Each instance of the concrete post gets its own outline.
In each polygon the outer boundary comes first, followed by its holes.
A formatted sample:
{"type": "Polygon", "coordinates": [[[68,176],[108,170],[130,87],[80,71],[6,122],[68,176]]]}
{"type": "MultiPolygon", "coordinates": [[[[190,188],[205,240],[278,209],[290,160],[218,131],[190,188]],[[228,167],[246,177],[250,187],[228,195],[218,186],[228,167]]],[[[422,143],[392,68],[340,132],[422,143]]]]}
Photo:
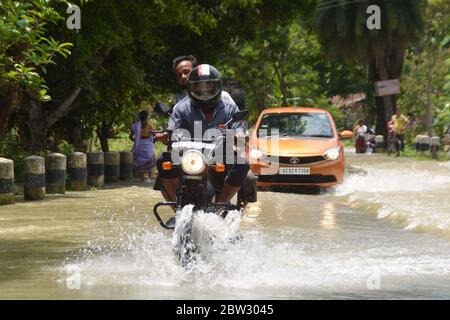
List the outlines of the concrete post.
{"type": "Polygon", "coordinates": [[[58,153],[52,153],[47,156],[45,160],[46,185],[46,194],[65,194],[65,185],[66,165],[67,161],[65,155],[58,153]]]}
{"type": "Polygon", "coordinates": [[[0,158],[0,205],[13,204],[15,201],[15,195],[14,174],[14,165],[13,161],[5,158],[0,158]]]}
{"type": "Polygon", "coordinates": [[[433,136],[430,141],[430,146],[432,157],[436,159],[439,157],[440,145],[440,138],[437,136],[433,136]]]}
{"type": "Polygon", "coordinates": [[[105,152],[104,154],[105,182],[110,183],[118,182],[120,178],[120,156],[119,152],[105,152]]]}
{"type": "Polygon", "coordinates": [[[384,144],[384,136],[382,135],[376,135],[375,138],[375,150],[377,153],[380,152],[384,152],[385,147],[384,144]]]}
{"type": "Polygon", "coordinates": [[[43,157],[35,156],[31,156],[24,159],[24,196],[25,200],[39,200],[44,199],[45,195],[45,160],[43,157]]]}
{"type": "Polygon", "coordinates": [[[102,187],[104,184],[104,156],[103,152],[88,152],[87,155],[87,164],[88,180],[88,184],[95,187],[102,187]]]}
{"type": "Polygon", "coordinates": [[[416,152],[419,152],[421,149],[421,137],[422,137],[421,135],[417,135],[415,140],[416,142],[415,141],[415,146],[416,152]]]}
{"type": "Polygon", "coordinates": [[[430,137],[426,135],[423,135],[420,140],[420,151],[423,152],[424,152],[430,149],[430,137]]]}
{"type": "Polygon", "coordinates": [[[120,152],[120,179],[123,180],[129,180],[133,178],[133,153],[129,151],[124,151],[120,152]]]}
{"type": "Polygon", "coordinates": [[[70,183],[69,186],[70,189],[76,191],[85,191],[87,188],[87,159],[86,154],[79,152],[75,152],[70,154],[67,160],[67,163],[70,183]]]}

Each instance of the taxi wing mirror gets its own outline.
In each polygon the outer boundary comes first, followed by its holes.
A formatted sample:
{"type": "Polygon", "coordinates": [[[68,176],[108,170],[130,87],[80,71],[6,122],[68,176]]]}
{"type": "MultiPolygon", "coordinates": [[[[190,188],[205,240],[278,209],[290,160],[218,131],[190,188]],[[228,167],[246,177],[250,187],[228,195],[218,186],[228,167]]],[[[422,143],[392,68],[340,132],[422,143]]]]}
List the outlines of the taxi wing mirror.
{"type": "Polygon", "coordinates": [[[352,139],[353,137],[353,132],[349,130],[345,130],[343,131],[339,134],[340,138],[344,140],[348,139],[352,139]]]}

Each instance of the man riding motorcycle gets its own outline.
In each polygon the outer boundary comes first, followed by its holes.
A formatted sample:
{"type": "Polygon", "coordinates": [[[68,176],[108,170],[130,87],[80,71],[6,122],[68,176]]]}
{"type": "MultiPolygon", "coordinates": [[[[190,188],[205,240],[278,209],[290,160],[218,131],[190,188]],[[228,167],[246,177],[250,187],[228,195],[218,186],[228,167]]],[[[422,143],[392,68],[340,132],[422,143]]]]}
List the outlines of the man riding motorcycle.
{"type": "MultiPolygon", "coordinates": [[[[188,80],[188,95],[176,104],[173,110],[167,127],[167,131],[172,132],[178,129],[184,129],[188,131],[191,137],[194,137],[200,127],[202,137],[207,130],[215,128],[228,122],[239,109],[232,99],[228,99],[227,96],[222,94],[222,86],[220,74],[216,68],[207,64],[202,64],[193,69],[190,73],[188,80]]],[[[250,166],[246,163],[230,163],[225,165],[225,173],[209,172],[216,194],[216,202],[229,202],[238,192],[244,184],[250,166]]],[[[164,153],[157,158],[157,168],[163,185],[171,201],[176,201],[176,193],[177,189],[180,184],[180,176],[179,171],[175,169],[169,170],[163,170],[162,165],[164,161],[170,161],[170,154],[164,153]]],[[[232,124],[231,129],[235,130],[235,135],[242,138],[245,134],[246,128],[246,122],[240,121],[232,124]]],[[[167,144],[168,133],[160,135],[156,138],[167,144]]]]}

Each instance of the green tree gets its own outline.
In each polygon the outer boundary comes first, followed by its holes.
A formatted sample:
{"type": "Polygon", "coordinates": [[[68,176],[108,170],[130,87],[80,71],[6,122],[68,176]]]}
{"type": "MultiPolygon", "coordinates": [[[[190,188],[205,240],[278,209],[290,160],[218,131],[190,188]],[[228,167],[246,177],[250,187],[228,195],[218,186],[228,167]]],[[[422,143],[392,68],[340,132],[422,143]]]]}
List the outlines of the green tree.
{"type": "MultiPolygon", "coordinates": [[[[329,1],[321,1],[317,11],[317,28],[320,42],[328,55],[369,66],[369,79],[373,84],[375,81],[392,79],[400,77],[406,50],[411,43],[417,39],[423,25],[422,13],[424,1],[418,0],[390,1],[386,0],[362,1],[333,0],[329,1]],[[366,23],[368,18],[367,9],[370,5],[377,5],[381,10],[381,29],[369,30],[366,23]]],[[[376,98],[377,108],[377,124],[376,129],[377,133],[387,136],[386,122],[392,115],[396,106],[396,96],[385,96],[376,98]]]]}
{"type": "Polygon", "coordinates": [[[428,135],[438,134],[442,134],[446,125],[450,124],[450,111],[449,107],[450,101],[450,92],[446,90],[446,78],[448,78],[450,73],[450,66],[447,62],[450,58],[450,48],[447,46],[450,38],[448,27],[450,24],[450,2],[442,0],[434,0],[429,2],[424,13],[425,31],[419,42],[408,50],[407,61],[406,59],[402,84],[403,84],[402,96],[399,102],[401,106],[405,111],[412,112],[417,115],[419,119],[424,119],[417,130],[426,131],[428,135]]]}
{"type": "MultiPolygon", "coordinates": [[[[29,94],[25,108],[26,114],[24,121],[27,125],[31,147],[34,152],[46,148],[48,132],[71,111],[80,107],[83,102],[86,115],[97,115],[96,108],[107,109],[114,113],[117,109],[129,105],[129,98],[138,95],[143,100],[151,89],[150,77],[157,77],[157,72],[148,75],[147,71],[152,67],[157,70],[158,59],[165,53],[164,45],[158,37],[160,29],[172,24],[198,31],[213,26],[213,21],[201,6],[184,1],[148,1],[140,0],[122,1],[92,1],[80,3],[82,14],[81,31],[68,31],[63,24],[51,29],[51,33],[57,39],[67,39],[74,44],[71,60],[58,61],[58,67],[49,68],[46,78],[54,93],[55,99],[49,103],[42,102],[29,94]]],[[[96,119],[100,123],[105,119],[96,119]]],[[[61,6],[60,11],[66,9],[61,6]]],[[[73,122],[77,119],[69,119],[73,122]]]]}
{"type": "Polygon", "coordinates": [[[91,1],[81,4],[82,16],[81,30],[77,32],[68,30],[61,26],[53,28],[51,32],[55,39],[64,39],[73,43],[72,58],[65,61],[58,60],[58,68],[49,68],[46,78],[55,98],[51,103],[44,103],[30,96],[24,109],[26,113],[21,115],[27,125],[32,147],[36,151],[45,148],[48,132],[53,128],[64,127],[68,124],[75,127],[92,129],[95,122],[109,126],[129,118],[128,110],[132,105],[136,108],[147,100],[149,104],[154,96],[173,88],[174,83],[170,68],[173,57],[180,54],[195,53],[202,61],[212,63],[217,60],[217,56],[226,51],[231,38],[251,34],[254,27],[251,22],[261,19],[260,15],[265,15],[268,1],[231,0],[227,1],[175,1],[118,0],[120,1],[91,1]],[[261,7],[261,13],[256,15],[253,9],[261,7]]]}
{"type": "Polygon", "coordinates": [[[311,13],[306,12],[298,14],[287,26],[285,20],[280,23],[258,28],[256,35],[253,39],[243,42],[235,42],[227,58],[227,72],[229,76],[240,81],[249,94],[251,112],[251,120],[255,119],[266,106],[309,105],[320,107],[328,107],[328,98],[337,94],[344,95],[364,90],[366,82],[363,68],[325,57],[322,53],[317,38],[305,20],[311,13]]]}
{"type": "MultiPolygon", "coordinates": [[[[12,112],[22,104],[24,95],[30,96],[37,101],[43,102],[51,100],[44,76],[47,71],[48,66],[56,64],[57,56],[67,57],[70,53],[71,43],[58,41],[49,36],[47,32],[50,26],[55,24],[64,18],[54,9],[52,2],[43,0],[25,1],[1,0],[0,5],[0,138],[5,134],[12,112]]],[[[66,3],[64,0],[59,3],[66,3]]]]}

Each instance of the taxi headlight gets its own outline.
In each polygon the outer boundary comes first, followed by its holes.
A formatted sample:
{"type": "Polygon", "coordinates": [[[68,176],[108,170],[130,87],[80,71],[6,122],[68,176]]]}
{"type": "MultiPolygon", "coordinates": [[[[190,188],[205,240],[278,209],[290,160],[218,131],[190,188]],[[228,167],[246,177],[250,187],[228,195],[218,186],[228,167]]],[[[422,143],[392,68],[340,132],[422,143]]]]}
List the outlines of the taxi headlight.
{"type": "Polygon", "coordinates": [[[323,154],[324,157],[328,160],[335,160],[339,158],[340,154],[339,146],[334,148],[330,149],[323,154]]]}
{"type": "Polygon", "coordinates": [[[203,156],[202,153],[196,150],[191,150],[186,152],[183,156],[181,160],[181,164],[182,170],[186,173],[190,175],[195,175],[199,174],[204,171],[206,164],[203,156]]]}

